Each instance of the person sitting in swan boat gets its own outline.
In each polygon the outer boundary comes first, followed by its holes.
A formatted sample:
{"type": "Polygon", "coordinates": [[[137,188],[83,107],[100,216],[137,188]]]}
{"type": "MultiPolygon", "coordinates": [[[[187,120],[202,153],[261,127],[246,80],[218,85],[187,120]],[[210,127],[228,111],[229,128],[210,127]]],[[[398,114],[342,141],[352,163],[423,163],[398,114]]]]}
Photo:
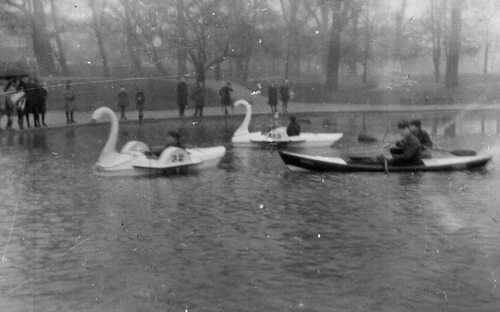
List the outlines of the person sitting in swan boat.
{"type": "Polygon", "coordinates": [[[288,136],[299,136],[301,131],[301,128],[297,121],[295,116],[289,116],[289,123],[287,126],[286,131],[288,136]]]}
{"type": "Polygon", "coordinates": [[[185,149],[185,148],[181,142],[181,137],[178,131],[174,130],[172,130],[167,133],[166,142],[167,143],[163,146],[159,146],[151,147],[151,151],[150,153],[151,155],[160,156],[162,152],[166,149],[170,147],[175,147],[183,149],[185,149]]]}

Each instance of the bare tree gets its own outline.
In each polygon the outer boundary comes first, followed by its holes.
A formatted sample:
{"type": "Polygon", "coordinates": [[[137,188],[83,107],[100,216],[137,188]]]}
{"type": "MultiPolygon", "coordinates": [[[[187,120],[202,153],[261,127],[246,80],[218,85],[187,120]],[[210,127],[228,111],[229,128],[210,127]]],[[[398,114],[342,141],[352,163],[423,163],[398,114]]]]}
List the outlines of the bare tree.
{"type": "Polygon", "coordinates": [[[326,63],[326,81],[325,86],[335,92],[338,88],[338,79],[341,57],[341,35],[344,28],[348,24],[351,1],[349,0],[345,0],[343,1],[335,1],[329,5],[331,5],[332,22],[330,32],[330,38],[326,63]]]}
{"type": "Polygon", "coordinates": [[[47,23],[42,1],[38,0],[19,1],[17,0],[4,0],[0,5],[3,5],[7,8],[12,11],[12,14],[19,12],[23,15],[25,21],[30,30],[31,36],[31,40],[33,44],[33,51],[42,75],[50,75],[56,73],[56,69],[53,52],[50,42],[50,37],[48,31],[47,23]]]}
{"type": "Polygon", "coordinates": [[[432,46],[432,57],[434,68],[434,74],[435,82],[439,82],[441,74],[440,73],[440,65],[442,46],[442,41],[443,25],[445,22],[445,17],[446,17],[444,5],[444,0],[430,0],[430,27],[432,46]]]}
{"type": "Polygon", "coordinates": [[[177,14],[176,18],[177,36],[177,41],[176,39],[177,47],[177,75],[185,75],[187,71],[187,64],[186,33],[186,27],[185,8],[183,0],[176,0],[176,8],[177,14]]]}
{"type": "Polygon", "coordinates": [[[399,9],[396,13],[395,20],[394,36],[393,55],[393,60],[400,61],[402,56],[403,34],[403,21],[406,13],[407,5],[407,0],[401,0],[401,5],[399,9]]]}
{"type": "Polygon", "coordinates": [[[51,13],[52,19],[54,26],[54,35],[57,47],[57,52],[55,55],[61,66],[62,71],[63,75],[67,76],[69,75],[69,71],[67,66],[67,62],[65,50],[60,33],[61,33],[61,28],[59,23],[59,19],[57,7],[54,0],[50,0],[51,8],[51,13]]]}
{"type": "Polygon", "coordinates": [[[299,7],[299,0],[288,0],[288,4],[285,0],[280,0],[283,16],[287,30],[286,41],[285,71],[284,74],[285,79],[288,79],[289,73],[290,62],[291,54],[292,49],[295,49],[294,42],[298,36],[298,32],[297,15],[299,7]]]}
{"type": "Polygon", "coordinates": [[[139,76],[143,74],[142,68],[141,51],[141,45],[138,37],[136,31],[136,26],[135,22],[136,20],[137,6],[141,3],[136,3],[135,1],[127,0],[119,0],[122,6],[122,10],[115,9],[115,13],[120,16],[121,16],[125,33],[126,39],[126,45],[129,57],[131,61],[132,66],[135,72],[139,76]]]}
{"type": "Polygon", "coordinates": [[[103,21],[102,15],[105,11],[105,1],[95,0],[87,0],[92,12],[92,16],[93,26],[96,37],[98,49],[103,69],[103,73],[105,77],[110,77],[111,75],[109,67],[106,53],[104,44],[104,40],[102,30],[102,19],[103,21]],[[101,15],[98,14],[99,10],[101,13],[101,15]]]}
{"type": "Polygon", "coordinates": [[[445,86],[448,88],[453,88],[458,86],[458,71],[459,61],[461,42],[460,43],[461,36],[462,14],[462,10],[463,0],[454,0],[451,4],[450,31],[448,35],[448,50],[446,67],[445,78],[445,86]]]}

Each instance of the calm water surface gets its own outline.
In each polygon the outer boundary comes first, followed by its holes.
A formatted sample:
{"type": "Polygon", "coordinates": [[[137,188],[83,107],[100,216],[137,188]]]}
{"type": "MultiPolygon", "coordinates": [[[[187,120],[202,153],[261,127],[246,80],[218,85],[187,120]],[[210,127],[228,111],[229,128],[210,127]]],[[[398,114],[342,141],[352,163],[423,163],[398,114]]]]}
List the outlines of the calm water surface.
{"type": "MultiPolygon", "coordinates": [[[[109,125],[21,133],[0,134],[0,158],[2,165],[0,184],[0,306],[2,311],[498,311],[500,304],[500,211],[500,171],[496,165],[498,157],[485,170],[449,173],[353,174],[290,172],[275,153],[265,149],[232,148],[228,143],[242,116],[228,119],[207,119],[197,123],[192,120],[123,125],[120,132],[119,146],[132,139],[139,139],[152,145],[159,144],[169,129],[180,129],[188,146],[226,145],[228,153],[217,168],[188,175],[151,178],[106,178],[94,176],[91,170],[107,137],[109,125]]],[[[383,144],[359,144],[356,139],[362,130],[386,141],[395,137],[386,127],[408,114],[346,114],[301,115],[304,131],[341,131],[347,134],[335,147],[301,151],[329,155],[352,151],[378,151],[383,144]]],[[[421,113],[425,128],[434,132],[434,139],[443,148],[496,149],[500,142],[496,120],[489,114],[467,114],[453,124],[456,112],[443,113],[421,113]]],[[[268,123],[269,116],[253,118],[252,127],[256,131],[268,123]]]]}

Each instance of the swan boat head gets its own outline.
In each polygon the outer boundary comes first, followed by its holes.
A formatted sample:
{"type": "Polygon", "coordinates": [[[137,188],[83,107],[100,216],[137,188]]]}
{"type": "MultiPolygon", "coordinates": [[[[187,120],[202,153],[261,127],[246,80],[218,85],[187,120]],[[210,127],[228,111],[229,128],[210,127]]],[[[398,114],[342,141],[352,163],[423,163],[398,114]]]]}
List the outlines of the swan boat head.
{"type": "Polygon", "coordinates": [[[96,167],[101,170],[120,170],[132,168],[132,161],[140,157],[146,157],[144,152],[149,150],[148,146],[142,142],[136,141],[131,141],[125,144],[121,151],[117,153],[116,146],[119,129],[118,119],[115,113],[109,107],[99,107],[93,112],[92,117],[93,121],[101,120],[105,115],[109,117],[111,124],[111,129],[107,140],[99,156],[96,167]]]}
{"type": "Polygon", "coordinates": [[[233,135],[233,137],[234,137],[242,136],[250,134],[248,130],[251,118],[252,110],[251,111],[251,106],[246,100],[240,99],[236,101],[232,104],[236,107],[240,105],[243,105],[246,109],[246,111],[244,119],[233,135]]]}

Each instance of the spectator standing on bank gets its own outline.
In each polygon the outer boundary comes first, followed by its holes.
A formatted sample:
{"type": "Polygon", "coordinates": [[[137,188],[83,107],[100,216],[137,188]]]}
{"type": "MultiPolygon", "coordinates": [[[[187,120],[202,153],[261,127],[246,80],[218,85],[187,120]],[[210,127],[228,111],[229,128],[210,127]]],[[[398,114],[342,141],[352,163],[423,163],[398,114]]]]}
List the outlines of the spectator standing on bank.
{"type": "Polygon", "coordinates": [[[21,88],[25,93],[24,115],[26,119],[27,127],[27,128],[31,128],[29,117],[29,115],[33,113],[33,107],[35,103],[36,97],[35,93],[34,86],[30,77],[29,76],[25,76],[21,78],[21,82],[20,84],[21,88]]]}
{"type": "Polygon", "coordinates": [[[71,81],[67,81],[66,83],[66,87],[65,91],[63,95],[64,96],[65,108],[65,113],[67,121],[67,124],[71,124],[75,123],[74,118],[74,102],[76,97],[75,94],[71,88],[71,81]]]}
{"type": "Polygon", "coordinates": [[[182,117],[184,116],[184,111],[187,105],[188,97],[188,90],[186,82],[184,77],[181,77],[177,85],[177,102],[179,110],[179,116],[182,117]]]}
{"type": "Polygon", "coordinates": [[[38,120],[37,122],[40,127],[40,119],[38,118],[41,118],[41,123],[45,128],[46,126],[45,120],[46,108],[46,101],[48,96],[48,92],[46,88],[43,84],[38,81],[36,81],[36,86],[37,86],[36,90],[37,98],[36,104],[37,102],[37,111],[39,115],[34,118],[38,120]]]}
{"type": "Polygon", "coordinates": [[[120,89],[117,96],[118,96],[118,106],[120,110],[121,114],[121,121],[127,120],[125,114],[125,110],[129,103],[128,93],[124,86],[125,85],[120,85],[120,89]]]}
{"type": "Polygon", "coordinates": [[[278,93],[277,88],[273,80],[271,82],[268,89],[268,103],[271,107],[272,112],[273,114],[277,112],[278,97],[278,93]]]}
{"type": "Polygon", "coordinates": [[[231,82],[227,82],[225,86],[222,87],[219,91],[219,95],[221,99],[221,103],[223,106],[225,115],[228,115],[229,113],[227,109],[227,107],[231,105],[232,103],[231,93],[233,90],[231,86],[231,82]]]}
{"type": "Polygon", "coordinates": [[[195,111],[194,115],[195,117],[199,115],[201,117],[203,116],[204,98],[204,91],[200,83],[201,82],[196,82],[196,84],[192,94],[192,100],[194,101],[195,105],[195,111]]]}
{"type": "Polygon", "coordinates": [[[136,105],[138,112],[139,123],[142,123],[143,117],[143,113],[145,102],[145,97],[144,93],[142,89],[139,89],[136,93],[136,98],[135,96],[136,104],[136,105]]]}
{"type": "Polygon", "coordinates": [[[282,103],[283,113],[283,114],[287,113],[287,104],[290,99],[290,91],[288,83],[288,80],[285,79],[283,84],[280,87],[280,94],[282,103]]]}

